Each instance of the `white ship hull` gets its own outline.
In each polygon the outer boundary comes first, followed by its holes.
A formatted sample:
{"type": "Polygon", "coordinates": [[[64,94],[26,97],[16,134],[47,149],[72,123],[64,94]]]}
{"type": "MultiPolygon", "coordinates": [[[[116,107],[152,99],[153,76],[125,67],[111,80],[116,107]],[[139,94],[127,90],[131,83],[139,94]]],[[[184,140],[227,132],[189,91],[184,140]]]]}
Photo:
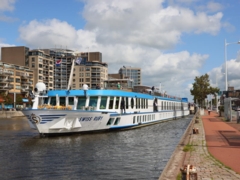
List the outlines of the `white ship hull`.
{"type": "Polygon", "coordinates": [[[29,124],[32,129],[37,129],[40,134],[58,134],[75,133],[112,130],[131,128],[135,128],[156,123],[183,117],[189,114],[189,110],[181,111],[163,111],[159,112],[139,113],[140,112],[122,114],[111,112],[92,111],[72,110],[26,110],[22,112],[28,119],[29,124]]]}

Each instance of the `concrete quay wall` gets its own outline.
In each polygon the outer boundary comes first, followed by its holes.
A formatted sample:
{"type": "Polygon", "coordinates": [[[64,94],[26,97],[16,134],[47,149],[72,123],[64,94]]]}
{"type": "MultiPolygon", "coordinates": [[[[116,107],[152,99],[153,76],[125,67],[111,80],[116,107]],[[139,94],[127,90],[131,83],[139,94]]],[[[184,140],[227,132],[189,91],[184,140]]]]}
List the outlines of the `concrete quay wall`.
{"type": "Polygon", "coordinates": [[[185,145],[187,145],[190,141],[191,136],[192,134],[192,130],[194,126],[196,117],[198,113],[196,113],[193,117],[187,128],[184,133],[177,146],[175,150],[171,156],[167,164],[161,174],[159,178],[159,180],[175,180],[180,172],[180,168],[183,167],[186,154],[183,150],[185,145]]]}
{"type": "Polygon", "coordinates": [[[20,111],[0,111],[0,118],[9,118],[20,117],[24,117],[24,114],[20,111]]]}

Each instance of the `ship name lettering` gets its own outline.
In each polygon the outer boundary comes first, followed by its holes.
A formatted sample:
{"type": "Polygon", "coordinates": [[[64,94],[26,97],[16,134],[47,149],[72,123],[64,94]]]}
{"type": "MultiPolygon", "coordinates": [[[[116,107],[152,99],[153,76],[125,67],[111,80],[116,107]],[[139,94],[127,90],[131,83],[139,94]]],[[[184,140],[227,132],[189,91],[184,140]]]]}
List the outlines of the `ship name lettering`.
{"type": "Polygon", "coordinates": [[[96,116],[95,118],[94,116],[94,121],[98,121],[102,120],[103,116],[96,116]]]}
{"type": "Polygon", "coordinates": [[[92,117],[82,117],[78,120],[81,121],[91,121],[92,119],[92,117]]]}

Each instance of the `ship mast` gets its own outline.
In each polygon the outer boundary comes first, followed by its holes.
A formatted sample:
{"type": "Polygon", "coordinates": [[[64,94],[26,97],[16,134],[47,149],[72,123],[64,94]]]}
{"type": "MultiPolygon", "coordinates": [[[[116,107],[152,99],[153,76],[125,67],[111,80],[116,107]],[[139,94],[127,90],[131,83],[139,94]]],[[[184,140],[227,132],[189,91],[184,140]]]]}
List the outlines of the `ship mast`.
{"type": "Polygon", "coordinates": [[[68,83],[68,87],[67,90],[69,91],[71,88],[72,82],[73,74],[75,63],[75,58],[74,60],[73,58],[72,63],[70,74],[68,83]]]}

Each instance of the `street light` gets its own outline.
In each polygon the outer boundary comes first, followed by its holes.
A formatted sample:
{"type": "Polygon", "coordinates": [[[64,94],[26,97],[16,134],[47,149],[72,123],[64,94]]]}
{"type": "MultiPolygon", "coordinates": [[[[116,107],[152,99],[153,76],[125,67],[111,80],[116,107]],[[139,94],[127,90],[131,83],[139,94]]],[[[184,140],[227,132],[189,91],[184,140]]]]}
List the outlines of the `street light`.
{"type": "Polygon", "coordinates": [[[224,42],[225,47],[224,45],[225,49],[225,90],[227,91],[228,90],[227,75],[227,46],[231,44],[240,44],[240,41],[231,43],[227,43],[225,38],[225,44],[224,42]]]}

